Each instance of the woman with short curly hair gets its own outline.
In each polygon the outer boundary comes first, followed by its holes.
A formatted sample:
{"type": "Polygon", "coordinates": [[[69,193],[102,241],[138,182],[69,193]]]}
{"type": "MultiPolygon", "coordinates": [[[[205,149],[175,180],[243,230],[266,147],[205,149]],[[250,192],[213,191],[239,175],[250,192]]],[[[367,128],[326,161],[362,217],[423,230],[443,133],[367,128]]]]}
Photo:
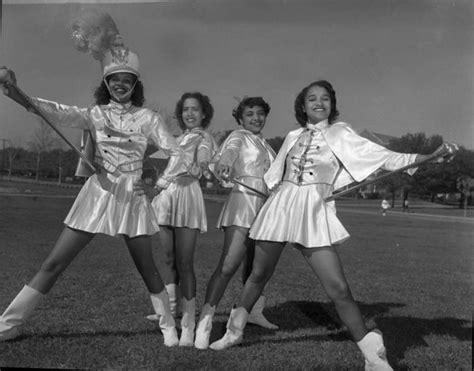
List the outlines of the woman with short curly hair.
{"type": "MultiPolygon", "coordinates": [[[[196,333],[195,348],[204,349],[208,348],[213,316],[216,307],[223,295],[228,283],[242,262],[244,262],[243,275],[243,283],[248,278],[253,261],[254,241],[248,237],[249,228],[266,199],[267,189],[263,181],[263,175],[268,169],[275,156],[274,151],[264,139],[261,133],[266,123],[267,117],[270,111],[270,105],[261,97],[246,97],[241,101],[232,114],[241,129],[234,130],[224,142],[214,160],[217,161],[217,175],[224,180],[230,180],[234,179],[255,189],[258,193],[239,184],[235,184],[223,207],[216,227],[224,230],[224,245],[219,262],[207,286],[205,301],[196,333]]],[[[249,321],[265,328],[274,329],[279,328],[267,320],[263,314],[264,298],[262,295],[253,307],[249,321]]]]}

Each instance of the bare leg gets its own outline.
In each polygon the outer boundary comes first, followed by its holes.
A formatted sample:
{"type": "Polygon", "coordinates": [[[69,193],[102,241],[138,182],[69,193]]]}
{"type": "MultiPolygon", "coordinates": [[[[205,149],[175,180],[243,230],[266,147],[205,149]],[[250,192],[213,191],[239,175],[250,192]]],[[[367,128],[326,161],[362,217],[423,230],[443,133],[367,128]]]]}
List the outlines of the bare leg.
{"type": "Polygon", "coordinates": [[[232,309],[227,325],[227,330],[223,337],[209,346],[214,350],[222,350],[238,344],[242,342],[243,332],[251,310],[254,306],[263,291],[265,285],[271,277],[284,247],[284,243],[256,241],[255,255],[251,274],[245,284],[243,292],[239,304],[237,308],[232,309]]]}
{"type": "Polygon", "coordinates": [[[197,237],[199,233],[199,229],[192,229],[183,227],[181,228],[175,228],[176,246],[176,265],[178,270],[178,274],[180,278],[180,284],[182,295],[189,300],[196,296],[196,279],[194,269],[194,253],[197,237]]]}
{"type": "Polygon", "coordinates": [[[251,241],[248,237],[248,228],[244,228],[236,226],[230,226],[225,228],[224,246],[217,266],[207,285],[205,304],[202,309],[198,327],[196,331],[195,347],[199,349],[207,349],[209,346],[209,342],[212,326],[212,319],[214,315],[216,306],[220,301],[229,282],[235,273],[245,256],[247,248],[246,243],[251,241]]]}
{"type": "Polygon", "coordinates": [[[244,307],[249,313],[261,294],[266,284],[273,274],[275,268],[281,255],[284,245],[284,243],[264,241],[257,241],[256,244],[252,271],[245,284],[238,307],[244,307]]]}
{"type": "Polygon", "coordinates": [[[170,305],[168,295],[166,291],[153,259],[151,247],[151,237],[146,235],[131,237],[124,235],[125,241],[134,262],[145,283],[150,294],[150,298],[159,322],[159,325],[163,335],[165,346],[176,346],[178,343],[178,339],[174,320],[170,310],[170,305]]]}
{"type": "Polygon", "coordinates": [[[39,270],[28,284],[31,287],[44,294],[48,293],[60,275],[67,267],[77,255],[90,241],[94,236],[94,234],[65,227],[62,232],[53,248],[39,270]]]}
{"type": "MultiPolygon", "coordinates": [[[[250,313],[249,312],[248,322],[268,329],[274,330],[278,329],[278,326],[272,323],[267,319],[263,313],[265,306],[265,298],[262,293],[254,305],[250,313]]],[[[245,243],[247,247],[246,251],[246,255],[243,260],[242,269],[242,280],[244,286],[246,282],[251,273],[255,254],[255,240],[251,239],[248,236],[245,243]]]]}
{"type": "Polygon", "coordinates": [[[19,328],[23,325],[34,310],[44,295],[48,293],[60,275],[77,255],[87,244],[93,238],[93,234],[65,227],[48,256],[43,263],[40,269],[27,286],[26,284],[13,300],[0,317],[0,341],[4,341],[12,339],[19,335],[19,328]]]}
{"type": "Polygon", "coordinates": [[[131,238],[131,237],[124,235],[124,238],[135,265],[143,279],[149,292],[153,294],[161,293],[164,289],[164,285],[156,267],[153,259],[151,247],[151,237],[144,235],[131,238]]]}
{"type": "Polygon", "coordinates": [[[252,269],[255,251],[255,240],[251,240],[248,236],[245,242],[246,248],[246,254],[243,260],[242,267],[242,283],[244,286],[246,282],[251,273],[252,269]]]}
{"type": "Polygon", "coordinates": [[[217,305],[221,299],[228,284],[228,283],[235,273],[242,261],[246,252],[246,242],[248,230],[249,229],[236,226],[230,226],[225,228],[225,234],[223,250],[218,264],[207,286],[206,297],[205,302],[213,306],[217,305]]]}
{"type": "Polygon", "coordinates": [[[305,249],[301,250],[302,254],[320,280],[325,290],[329,297],[334,303],[337,311],[343,323],[347,326],[356,342],[361,340],[368,332],[358,307],[352,296],[350,289],[344,274],[343,269],[338,253],[334,248],[329,247],[327,248],[305,249]]]}
{"type": "Polygon", "coordinates": [[[178,283],[178,274],[176,266],[175,249],[175,233],[173,229],[168,226],[164,226],[160,225],[160,229],[158,234],[160,245],[155,251],[155,261],[159,272],[165,284],[165,285],[173,283],[176,284],[178,283]]]}

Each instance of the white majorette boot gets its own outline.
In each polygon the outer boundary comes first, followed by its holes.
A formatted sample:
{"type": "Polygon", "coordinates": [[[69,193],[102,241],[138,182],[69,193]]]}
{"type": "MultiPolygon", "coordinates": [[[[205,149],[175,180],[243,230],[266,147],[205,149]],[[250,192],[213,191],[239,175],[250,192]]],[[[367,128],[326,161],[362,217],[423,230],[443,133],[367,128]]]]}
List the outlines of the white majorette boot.
{"type": "MultiPolygon", "coordinates": [[[[173,317],[176,317],[180,296],[180,291],[179,286],[173,283],[165,285],[166,290],[168,294],[170,305],[170,310],[173,317]]],[[[150,314],[152,315],[147,315],[146,318],[151,321],[158,321],[159,319],[157,315],[155,314],[150,314]]]]}
{"type": "Polygon", "coordinates": [[[269,329],[274,330],[278,329],[278,326],[268,321],[263,314],[263,310],[265,305],[265,298],[264,296],[260,296],[256,303],[254,305],[249,315],[248,319],[248,323],[251,323],[259,326],[265,328],[269,329]]]}
{"type": "Polygon", "coordinates": [[[168,295],[165,289],[158,294],[150,294],[151,301],[157,315],[159,319],[159,325],[163,335],[164,341],[164,346],[172,347],[178,345],[178,338],[174,319],[170,312],[168,295]]]}
{"type": "Polygon", "coordinates": [[[199,322],[196,331],[196,335],[194,345],[197,349],[207,349],[209,346],[209,341],[211,333],[213,317],[215,312],[216,306],[211,306],[210,304],[206,303],[202,309],[200,316],[199,322]]]}
{"type": "Polygon", "coordinates": [[[179,346],[185,346],[192,347],[194,343],[195,316],[195,297],[188,301],[184,296],[182,300],[183,309],[183,313],[181,321],[181,336],[179,342],[179,346]]]}
{"type": "Polygon", "coordinates": [[[44,296],[44,294],[29,286],[25,285],[10,304],[0,318],[0,341],[4,341],[12,339],[19,335],[19,331],[18,327],[24,324],[39,302],[44,296]]]}
{"type": "Polygon", "coordinates": [[[357,344],[362,352],[364,356],[365,360],[365,371],[393,371],[392,367],[389,364],[386,357],[386,352],[383,341],[382,334],[379,330],[373,330],[365,335],[357,344]]]}
{"type": "Polygon", "coordinates": [[[211,344],[210,348],[214,350],[223,350],[228,348],[232,346],[240,344],[242,341],[243,335],[243,331],[247,322],[249,314],[246,309],[242,307],[232,309],[229,319],[227,323],[227,330],[223,337],[219,340],[211,344]]]}

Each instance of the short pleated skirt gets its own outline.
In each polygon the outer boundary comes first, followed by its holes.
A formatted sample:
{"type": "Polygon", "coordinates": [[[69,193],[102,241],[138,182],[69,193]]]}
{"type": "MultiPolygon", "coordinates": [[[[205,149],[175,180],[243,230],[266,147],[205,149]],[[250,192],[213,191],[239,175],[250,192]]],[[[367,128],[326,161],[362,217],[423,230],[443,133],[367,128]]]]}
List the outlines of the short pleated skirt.
{"type": "Polygon", "coordinates": [[[314,184],[301,186],[284,180],[278,190],[271,195],[258,214],[250,230],[250,238],[258,240],[285,242],[293,243],[305,248],[313,248],[329,246],[343,242],[348,238],[349,234],[337,217],[334,201],[327,203],[323,199],[332,193],[332,187],[327,184],[314,184]]]}
{"type": "Polygon", "coordinates": [[[86,182],[79,193],[71,209],[64,222],[69,227],[87,232],[104,234],[114,236],[122,234],[131,237],[143,235],[154,235],[159,229],[159,224],[150,202],[144,195],[139,195],[133,191],[133,183],[140,179],[141,173],[113,175],[104,171],[99,174],[92,175],[86,182]]]}
{"type": "MultiPolygon", "coordinates": [[[[221,228],[229,226],[237,226],[245,228],[250,228],[254,221],[259,211],[265,202],[266,198],[238,184],[236,184],[227,198],[219,216],[217,224],[217,228],[221,228]]],[[[263,184],[263,180],[252,178],[245,178],[243,181],[253,187],[266,193],[266,188],[263,184]]]]}
{"type": "Polygon", "coordinates": [[[198,178],[183,176],[178,178],[166,189],[153,199],[152,205],[158,220],[159,225],[175,227],[185,227],[193,229],[199,229],[201,233],[207,232],[207,218],[203,195],[198,178]]]}

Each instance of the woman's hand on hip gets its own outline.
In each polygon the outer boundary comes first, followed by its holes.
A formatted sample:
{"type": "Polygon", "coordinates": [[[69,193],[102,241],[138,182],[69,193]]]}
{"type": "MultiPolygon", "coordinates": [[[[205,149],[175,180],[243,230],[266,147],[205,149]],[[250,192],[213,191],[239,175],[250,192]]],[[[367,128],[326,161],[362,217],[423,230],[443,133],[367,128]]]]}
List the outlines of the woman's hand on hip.
{"type": "Polygon", "coordinates": [[[137,194],[141,196],[144,195],[151,201],[164,189],[158,186],[152,186],[147,184],[142,180],[140,179],[133,184],[133,189],[137,194]]]}

